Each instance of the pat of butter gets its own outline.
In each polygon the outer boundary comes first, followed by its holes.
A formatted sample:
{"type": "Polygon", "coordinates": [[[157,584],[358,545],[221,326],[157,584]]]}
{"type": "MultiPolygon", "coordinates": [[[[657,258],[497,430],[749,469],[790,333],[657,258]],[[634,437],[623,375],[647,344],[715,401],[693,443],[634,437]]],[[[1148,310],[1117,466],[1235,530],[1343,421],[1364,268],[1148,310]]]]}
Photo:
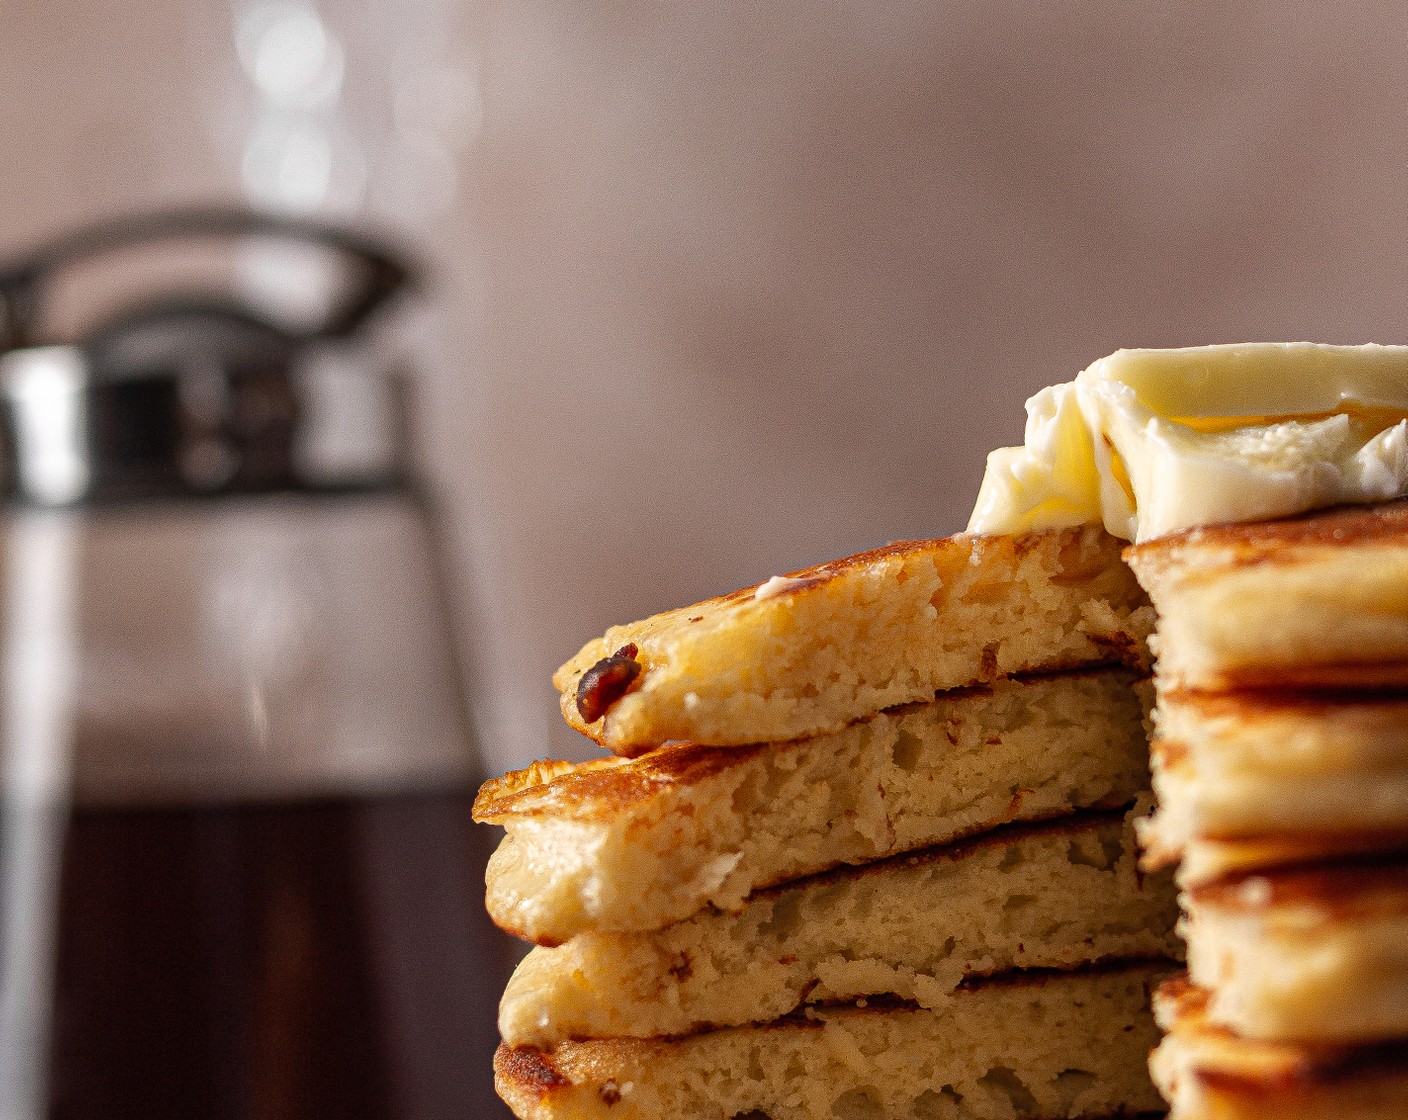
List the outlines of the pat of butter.
{"type": "Polygon", "coordinates": [[[969,527],[973,533],[1004,533],[1102,522],[1110,533],[1137,542],[1199,525],[1274,518],[1338,504],[1382,501],[1408,495],[1408,346],[1336,346],[1305,343],[1263,343],[1160,350],[1121,350],[1092,364],[1072,382],[1045,389],[1028,401],[1025,446],[992,452],[969,527]]]}

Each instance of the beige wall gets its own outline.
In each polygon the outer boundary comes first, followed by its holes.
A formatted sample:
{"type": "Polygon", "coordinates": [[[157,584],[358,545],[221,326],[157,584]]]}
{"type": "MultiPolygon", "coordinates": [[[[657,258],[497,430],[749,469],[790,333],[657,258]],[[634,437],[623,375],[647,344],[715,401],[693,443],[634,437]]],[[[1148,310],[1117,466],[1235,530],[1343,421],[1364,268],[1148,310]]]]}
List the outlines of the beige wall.
{"type": "MultiPolygon", "coordinates": [[[[1407,224],[1408,8],[1387,3],[1344,10],[1320,4],[939,3],[620,3],[493,0],[450,21],[476,92],[475,130],[459,150],[455,201],[437,217],[373,214],[414,237],[440,270],[436,318],[420,324],[430,467],[449,504],[485,749],[494,768],[583,748],[559,723],[546,676],[601,627],[896,537],[937,534],[962,527],[988,447],[1020,438],[1022,399],[1115,347],[1268,338],[1403,341],[1407,224]]],[[[4,244],[124,203],[239,193],[210,119],[229,54],[217,6],[150,0],[122,8],[70,1],[7,9],[0,44],[0,211],[4,244]]],[[[364,2],[324,3],[330,25],[363,28],[356,60],[376,57],[364,2]]]]}

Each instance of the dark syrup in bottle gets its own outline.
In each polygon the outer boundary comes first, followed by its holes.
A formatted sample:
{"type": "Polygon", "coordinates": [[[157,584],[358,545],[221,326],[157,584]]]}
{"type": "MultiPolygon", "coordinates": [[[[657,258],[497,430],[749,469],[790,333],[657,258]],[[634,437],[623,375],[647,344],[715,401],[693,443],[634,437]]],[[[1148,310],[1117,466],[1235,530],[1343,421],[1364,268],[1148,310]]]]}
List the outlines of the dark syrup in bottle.
{"type": "Polygon", "coordinates": [[[471,1120],[509,1116],[492,1092],[491,1056],[496,1040],[494,1014],[508,959],[504,938],[488,924],[481,901],[487,835],[470,822],[471,791],[318,800],[291,804],[143,808],[77,808],[72,815],[63,856],[50,1065],[50,1114],[53,1120],[471,1120]]]}

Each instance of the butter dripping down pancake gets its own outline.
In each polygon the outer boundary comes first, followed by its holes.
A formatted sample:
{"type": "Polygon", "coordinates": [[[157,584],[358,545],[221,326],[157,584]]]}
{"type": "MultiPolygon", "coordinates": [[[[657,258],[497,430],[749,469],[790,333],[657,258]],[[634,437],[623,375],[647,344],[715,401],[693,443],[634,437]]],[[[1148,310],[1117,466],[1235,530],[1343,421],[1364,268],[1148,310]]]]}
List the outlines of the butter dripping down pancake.
{"type": "Polygon", "coordinates": [[[1140,662],[1152,616],[1144,596],[1119,558],[1119,542],[1094,526],[988,538],[963,534],[939,540],[897,543],[609,631],[587,645],[554,676],[566,721],[616,753],[634,757],[672,739],[728,746],[830,733],[886,707],[927,700],[938,691],[989,682],[1002,676],[1120,660],[1140,662]]]}
{"type": "Polygon", "coordinates": [[[511,979],[501,1007],[500,1032],[509,1045],[549,1046],[572,1038],[653,1037],[775,1019],[803,1005],[889,995],[939,1009],[964,979],[1018,968],[1072,968],[1101,958],[1181,956],[1173,931],[1177,908],[1169,875],[1139,876],[1132,832],[1122,810],[1074,814],[1051,822],[1008,826],[963,842],[833,871],[754,894],[737,915],[710,909],[658,932],[639,934],[581,934],[557,949],[533,949],[511,979]]]}
{"type": "Polygon", "coordinates": [[[1408,688],[1408,502],[1397,501],[1375,506],[1356,506],[1272,522],[1215,526],[1180,533],[1129,548],[1125,556],[1159,611],[1159,631],[1154,643],[1160,687],[1215,691],[1242,688],[1408,688]]]}
{"type": "Polygon", "coordinates": [[[1157,1037],[1148,1009],[1148,990],[1169,971],[1165,964],[1132,964],[1070,973],[1016,973],[966,986],[937,1012],[901,1004],[817,1008],[782,1020],[667,1039],[610,1039],[562,1044],[551,1051],[501,1046],[495,1061],[498,1091],[524,1120],[659,1120],[666,1117],[724,1120],[761,1115],[776,1120],[861,1116],[881,1120],[942,1117],[946,1120],[1034,1120],[1157,1111],[1161,1105],[1146,1072],[1146,1056],[1157,1037]]]}
{"type": "Polygon", "coordinates": [[[1402,1120],[1408,1096],[1408,1041],[1345,1045],[1249,1040],[1211,1023],[1207,1016],[1207,993],[1179,979],[1163,985],[1153,1002],[1160,1026],[1168,1033],[1149,1061],[1155,1081],[1172,1107],[1169,1120],[1402,1120]]]}
{"type": "Polygon", "coordinates": [[[706,905],[736,911],[752,891],[844,863],[857,863],[970,835],[1007,822],[1056,816],[1076,809],[1127,804],[1148,787],[1143,695],[1130,671],[1110,669],[997,682],[875,716],[833,734],[783,743],[719,748],[674,743],[636,760],[608,759],[579,765],[541,764],[486,784],[475,804],[475,817],[508,830],[489,867],[488,909],[502,927],[542,944],[556,944],[586,930],[623,932],[654,930],[688,917],[706,905]]]}

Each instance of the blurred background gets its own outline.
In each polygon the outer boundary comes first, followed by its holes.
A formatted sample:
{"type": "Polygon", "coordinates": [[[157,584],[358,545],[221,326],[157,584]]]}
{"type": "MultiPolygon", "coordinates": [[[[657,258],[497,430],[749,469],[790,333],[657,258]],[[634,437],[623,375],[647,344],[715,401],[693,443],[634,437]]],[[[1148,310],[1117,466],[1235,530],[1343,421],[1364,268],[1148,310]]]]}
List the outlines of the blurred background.
{"type": "MultiPolygon", "coordinates": [[[[44,1095],[45,1006],[56,1006],[55,1080],[99,1105],[51,1115],[164,1115],[121,1087],[150,1024],[181,1054],[193,1028],[147,999],[172,956],[192,959],[170,999],[203,1024],[251,1014],[258,1053],[223,1083],[201,1071],[188,1088],[220,1102],[171,1115],[294,1117],[356,1084],[355,1102],[317,1115],[488,1116],[487,1058],[505,948],[484,926],[476,885],[487,839],[467,835],[468,773],[445,764],[458,748],[440,622],[457,636],[480,778],[541,758],[591,754],[560,721],[549,675],[603,628],[887,541],[962,529],[989,449],[1021,440],[1024,398],[1117,347],[1292,339],[1401,342],[1408,219],[1408,8],[1396,3],[961,3],[956,0],[742,4],[581,0],[128,0],[0,6],[0,261],[95,221],[177,207],[225,205],[367,233],[418,265],[418,288],[370,324],[358,361],[411,376],[416,459],[442,536],[423,545],[418,512],[382,504],[349,525],[281,506],[258,533],[189,530],[130,517],[107,523],[125,564],[82,576],[123,686],[142,690],[149,662],[124,658],[134,632],[190,629],[193,645],[168,648],[160,671],[183,689],[206,672],[209,616],[242,624],[250,677],[298,647],[305,608],[333,669],[282,696],[327,703],[299,726],[369,750],[346,759],[365,787],[384,721],[417,744],[434,796],[320,803],[281,816],[300,775],[267,804],[237,788],[237,765],[268,763],[270,715],[260,688],[220,711],[254,721],[253,740],[214,739],[185,756],[186,779],[230,778],[214,811],[82,808],[63,857],[90,861],[57,902],[65,772],[52,768],[31,801],[11,797],[17,726],[44,749],[68,744],[50,694],[69,684],[62,637],[73,550],[64,532],[23,530],[9,552],[4,689],[7,799],[0,851],[0,1116],[29,1118],[44,1095]],[[351,1036],[373,1021],[398,1052],[385,1085],[351,1036]],[[193,845],[210,860],[160,879],[165,903],[125,890],[193,845]],[[349,1071],[306,1082],[326,1027],[349,1071]],[[101,906],[118,897],[126,950],[102,942],[101,906]],[[97,1078],[83,1056],[106,1030],[112,1069],[97,1078]],[[437,599],[424,566],[434,544],[450,593],[437,599]],[[247,929],[246,943],[191,950],[196,938],[247,929]],[[362,577],[401,587],[401,600],[353,592],[362,577]],[[155,590],[171,568],[186,593],[177,605],[155,590]],[[368,927],[343,928],[369,890],[368,927]],[[222,590],[209,611],[192,572],[222,590]],[[51,985],[53,928],[62,929],[57,983],[51,985]],[[130,988],[108,984],[131,963],[130,988]]],[[[209,261],[178,255],[90,283],[83,300],[50,291],[51,340],[76,337],[148,282],[177,293],[199,266],[244,298],[297,321],[325,307],[318,266],[267,245],[209,261]]],[[[162,733],[201,743],[207,709],[168,710],[162,733]]],[[[143,749],[141,723],[102,731],[117,752],[143,749]]]]}
{"type": "Polygon", "coordinates": [[[92,0],[8,6],[0,46],[0,248],[13,250],[97,216],[217,199],[336,219],[392,236],[427,264],[426,294],[395,338],[415,365],[422,467],[443,502],[476,725],[489,771],[585,750],[559,722],[547,676],[602,628],[895,538],[936,535],[962,528],[989,448],[1020,440],[1024,397],[1118,346],[1293,338],[1401,341],[1408,148],[1408,12],[1399,4],[1061,4],[922,2],[725,4],[411,0],[135,0],[117,10],[92,0]]]}

